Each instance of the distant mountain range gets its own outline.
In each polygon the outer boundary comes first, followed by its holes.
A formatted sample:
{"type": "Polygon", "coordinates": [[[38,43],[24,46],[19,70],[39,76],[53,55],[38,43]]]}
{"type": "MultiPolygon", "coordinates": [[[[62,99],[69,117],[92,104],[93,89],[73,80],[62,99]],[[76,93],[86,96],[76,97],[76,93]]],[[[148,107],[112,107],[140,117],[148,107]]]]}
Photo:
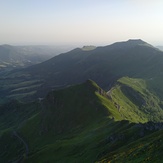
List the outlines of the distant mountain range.
{"type": "Polygon", "coordinates": [[[103,47],[97,47],[90,50],[85,50],[78,48],[75,49],[66,53],[61,54],[49,60],[44,62],[27,68],[22,70],[11,72],[1,77],[0,82],[4,83],[8,83],[8,86],[1,86],[1,91],[0,95],[5,93],[7,97],[11,97],[30,98],[30,96],[33,98],[44,97],[50,90],[63,88],[73,84],[81,83],[88,79],[91,79],[98,83],[104,90],[109,90],[119,78],[126,76],[133,78],[141,78],[145,80],[160,97],[163,98],[163,88],[161,82],[163,78],[163,52],[145,42],[141,40],[127,40],[129,41],[115,43],[111,45],[103,47]],[[15,81],[19,83],[19,86],[13,85],[15,81]]]}

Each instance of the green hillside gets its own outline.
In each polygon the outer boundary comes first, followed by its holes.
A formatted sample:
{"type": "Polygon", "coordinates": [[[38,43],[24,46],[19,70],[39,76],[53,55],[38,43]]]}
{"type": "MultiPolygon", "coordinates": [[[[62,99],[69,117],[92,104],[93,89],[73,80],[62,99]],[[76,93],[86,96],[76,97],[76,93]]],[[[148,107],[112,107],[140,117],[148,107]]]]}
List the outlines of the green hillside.
{"type": "Polygon", "coordinates": [[[154,94],[148,87],[148,85],[146,81],[142,79],[135,79],[127,77],[124,77],[119,79],[117,83],[108,93],[108,94],[120,112],[124,119],[130,120],[129,117],[131,118],[133,122],[144,122],[151,121],[158,122],[163,121],[163,115],[162,102],[159,97],[154,94]]]}
{"type": "MultiPolygon", "coordinates": [[[[16,104],[10,105],[4,113],[8,119],[4,121],[2,118],[3,125],[0,140],[0,162],[28,162],[32,163],[39,162],[55,162],[59,163],[66,162],[89,162],[130,162],[134,158],[135,162],[149,161],[156,162],[162,158],[161,150],[163,149],[162,142],[163,128],[160,104],[161,102],[158,97],[153,94],[147,87],[145,82],[140,79],[133,79],[127,77],[119,79],[110,92],[107,93],[94,82],[89,80],[82,84],[51,92],[47,95],[45,99],[40,99],[33,103],[25,104],[16,102],[16,104]],[[149,109],[151,98],[156,107],[150,108],[149,109]],[[149,111],[154,112],[154,114],[146,114],[146,110],[149,111]],[[17,119],[13,118],[14,114],[17,115],[17,119]],[[136,96],[132,93],[136,91],[136,96]],[[16,106],[13,111],[12,106],[16,106]],[[4,130],[3,126],[7,126],[4,130]],[[12,123],[7,123],[11,120],[12,123]]],[[[3,113],[4,104],[0,109],[3,113]]]]}

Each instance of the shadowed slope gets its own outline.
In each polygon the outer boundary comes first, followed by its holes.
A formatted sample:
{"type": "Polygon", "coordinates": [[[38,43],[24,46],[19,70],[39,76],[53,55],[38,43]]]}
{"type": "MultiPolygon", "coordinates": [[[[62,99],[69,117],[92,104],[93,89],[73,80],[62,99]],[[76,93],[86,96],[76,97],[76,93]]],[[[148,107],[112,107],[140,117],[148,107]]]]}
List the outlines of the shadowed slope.
{"type": "Polygon", "coordinates": [[[81,83],[89,79],[93,80],[106,90],[110,89],[113,84],[120,78],[126,76],[133,78],[141,78],[146,80],[154,91],[162,98],[163,88],[161,82],[163,78],[162,76],[163,62],[163,52],[141,40],[128,40],[130,41],[116,43],[105,47],[97,47],[96,49],[89,51],[84,51],[79,48],[73,50],[67,53],[61,54],[47,61],[37,65],[28,68],[21,71],[17,71],[7,74],[0,81],[0,83],[8,83],[7,87],[2,86],[1,90],[3,90],[6,92],[7,98],[22,98],[26,99],[40,97],[44,97],[47,93],[53,89],[58,89],[67,87],[69,85],[81,83]],[[25,88],[17,89],[12,85],[14,81],[21,83],[27,81],[38,81],[39,85],[34,85],[34,87],[31,92],[31,86],[26,82],[25,88]]]}

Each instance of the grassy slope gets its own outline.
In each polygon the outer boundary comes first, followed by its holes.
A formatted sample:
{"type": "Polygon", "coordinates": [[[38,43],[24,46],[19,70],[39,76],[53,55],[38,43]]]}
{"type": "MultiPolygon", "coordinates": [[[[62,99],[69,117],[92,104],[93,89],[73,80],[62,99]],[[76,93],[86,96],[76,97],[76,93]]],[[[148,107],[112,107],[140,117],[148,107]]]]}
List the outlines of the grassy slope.
{"type": "Polygon", "coordinates": [[[40,108],[38,107],[40,107],[38,102],[34,102],[26,104],[18,101],[16,100],[14,100],[12,101],[0,106],[0,135],[2,131],[8,129],[8,128],[12,129],[16,129],[21,123],[26,123],[24,122],[33,115],[37,113],[40,108]]]}
{"type": "Polygon", "coordinates": [[[0,162],[10,162],[21,160],[23,156],[26,151],[25,148],[24,144],[15,136],[14,132],[16,132],[18,128],[21,128],[27,121],[30,117],[38,113],[40,109],[40,104],[37,102],[27,103],[29,104],[22,103],[16,100],[14,100],[12,101],[7,103],[0,106],[0,162]]]}
{"type": "MultiPolygon", "coordinates": [[[[114,105],[111,104],[111,102],[107,101],[105,97],[99,94],[98,91],[101,90],[93,81],[88,81],[84,84],[78,85],[62,90],[49,93],[47,97],[42,103],[42,110],[37,117],[33,118],[21,129],[23,133],[29,137],[33,137],[33,133],[39,134],[43,137],[49,135],[53,135],[53,136],[70,133],[72,131],[79,131],[83,129],[89,125],[98,121],[99,121],[105,117],[111,116],[112,117],[114,116],[116,120],[121,120],[120,114],[116,110],[114,111],[114,105]],[[113,108],[109,111],[110,104],[113,108]],[[32,125],[35,129],[29,129],[32,125]],[[101,106],[101,99],[103,103],[101,106]],[[38,131],[34,130],[38,128],[38,131]],[[35,126],[37,124],[40,126],[35,126]]],[[[31,142],[32,147],[32,144],[36,144],[31,142]]],[[[40,142],[37,144],[40,145],[40,142]]],[[[105,92],[104,93],[106,96],[105,92]]]]}
{"type": "Polygon", "coordinates": [[[154,133],[148,134],[149,135],[142,138],[140,138],[130,143],[127,143],[121,147],[112,152],[105,154],[102,158],[97,161],[97,163],[115,162],[117,163],[119,162],[124,163],[128,162],[132,163],[147,162],[159,162],[162,160],[163,160],[162,150],[163,148],[163,144],[162,140],[163,130],[159,131],[155,131],[154,133]]]}
{"type": "MultiPolygon", "coordinates": [[[[117,162],[125,160],[130,161],[133,155],[136,163],[136,159],[148,159],[148,156],[155,161],[156,157],[152,156],[156,151],[154,150],[156,143],[161,141],[162,136],[162,131],[153,130],[149,131],[141,127],[129,122],[146,122],[150,117],[146,116],[139,106],[139,99],[142,103],[142,97],[144,100],[147,95],[148,90],[143,94],[141,98],[136,98],[136,103],[133,98],[128,99],[128,94],[120,89],[122,85],[129,86],[134,90],[142,93],[145,88],[145,83],[141,80],[137,79],[123,78],[119,80],[119,84],[113,88],[109,96],[99,87],[94,82],[90,80],[83,84],[67,88],[67,89],[51,92],[44,100],[39,102],[38,106],[41,110],[26,121],[17,131],[17,132],[25,142],[27,142],[29,149],[28,157],[24,155],[26,151],[24,145],[14,137],[12,132],[6,131],[0,139],[2,149],[1,161],[5,162],[9,160],[16,160],[21,159],[25,162],[66,162],[91,162],[99,161],[103,162],[113,160],[118,161],[117,162]],[[121,97],[121,105],[124,109],[116,107],[121,97]],[[149,153],[142,152],[143,150],[149,148],[151,149],[149,153]],[[6,153],[2,150],[6,147],[6,153]],[[141,112],[142,118],[139,118],[141,112]],[[128,119],[125,121],[121,121],[124,119],[128,119]],[[4,144],[8,144],[7,148],[4,144]],[[124,151],[128,153],[124,155],[124,151]],[[134,150],[136,154],[134,157],[134,150]]],[[[158,145],[157,150],[158,156],[162,157],[159,151],[162,149],[162,145],[158,145]]]]}
{"type": "Polygon", "coordinates": [[[119,78],[117,85],[114,86],[109,93],[111,97],[113,102],[118,106],[121,114],[124,118],[130,120],[129,117],[132,119],[132,122],[142,122],[153,121],[158,122],[163,121],[163,117],[162,102],[153,92],[148,89],[148,85],[146,84],[145,80],[139,79],[133,79],[128,77],[124,77],[120,79],[119,78]]]}

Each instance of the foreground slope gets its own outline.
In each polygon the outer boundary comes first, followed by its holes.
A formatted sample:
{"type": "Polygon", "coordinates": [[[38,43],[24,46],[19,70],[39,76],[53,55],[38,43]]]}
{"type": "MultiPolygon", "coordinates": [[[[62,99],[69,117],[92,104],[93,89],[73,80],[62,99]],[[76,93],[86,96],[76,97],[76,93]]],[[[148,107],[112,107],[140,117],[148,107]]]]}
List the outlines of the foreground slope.
{"type": "MultiPolygon", "coordinates": [[[[32,107],[37,108],[34,113],[28,112],[30,116],[23,121],[20,121],[18,125],[16,120],[14,127],[5,121],[2,121],[6,127],[7,130],[3,130],[0,139],[0,161],[3,162],[13,161],[32,162],[104,162],[108,161],[121,162],[130,161],[133,156],[136,163],[148,159],[155,162],[162,158],[161,150],[163,149],[162,142],[162,119],[157,118],[157,122],[148,122],[152,116],[145,113],[139,105],[142,101],[142,98],[146,98],[146,93],[140,95],[134,98],[131,94],[126,96],[127,88],[125,92],[118,92],[117,86],[113,87],[112,92],[107,93],[91,80],[89,80],[82,84],[74,86],[61,90],[50,92],[44,100],[39,99],[32,107]],[[118,97],[122,97],[123,105],[124,109],[118,107],[118,97]],[[131,107],[126,105],[130,101],[131,107]],[[148,153],[146,149],[151,149],[148,153]],[[130,108],[130,115],[128,114],[129,110],[130,108]],[[139,116],[141,112],[143,116],[139,116]],[[133,104],[135,108],[132,107],[133,104]]],[[[138,91],[136,87],[139,83],[142,87],[140,93],[145,88],[142,83],[142,82],[137,79],[123,78],[117,84],[122,83],[133,89],[133,91],[138,91]],[[131,82],[133,80],[137,81],[137,83],[131,82]]],[[[160,114],[159,110],[155,115],[160,114]]],[[[34,109],[29,107],[29,111],[34,109]]],[[[19,114],[20,117],[25,114],[19,114]]],[[[17,109],[19,105],[17,104],[17,109]]]]}

